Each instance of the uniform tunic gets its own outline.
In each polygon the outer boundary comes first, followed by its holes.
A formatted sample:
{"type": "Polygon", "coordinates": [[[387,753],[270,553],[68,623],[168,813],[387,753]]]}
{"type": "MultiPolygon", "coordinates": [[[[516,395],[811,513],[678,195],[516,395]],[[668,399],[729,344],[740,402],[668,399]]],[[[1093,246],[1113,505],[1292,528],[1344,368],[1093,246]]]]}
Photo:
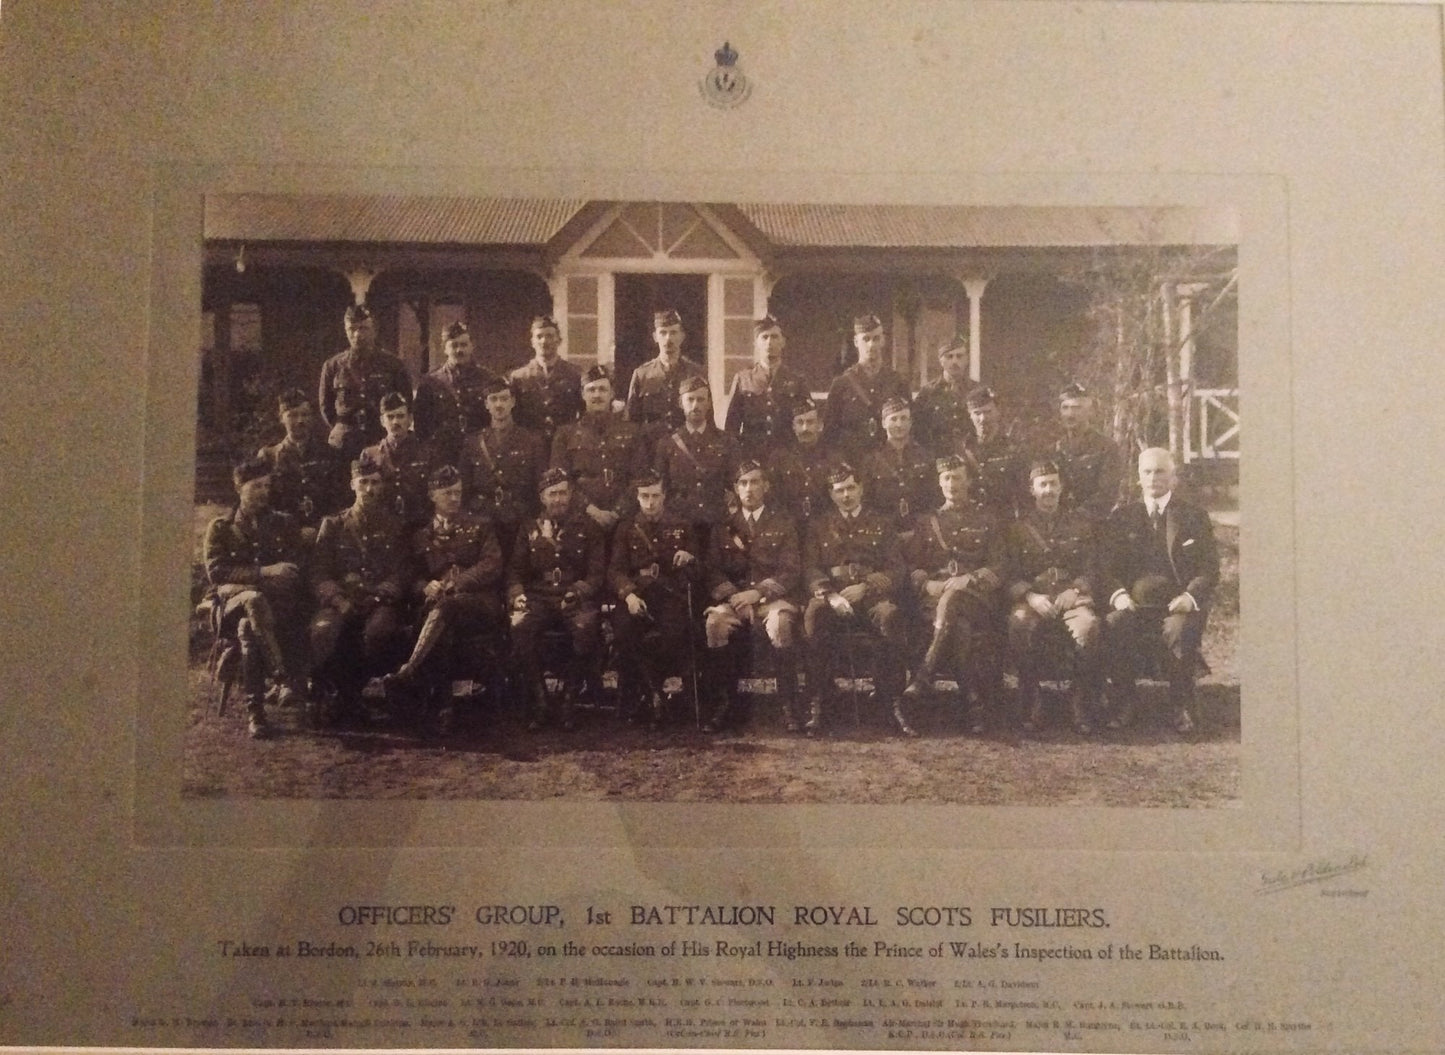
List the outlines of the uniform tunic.
{"type": "Polygon", "coordinates": [[[621,521],[613,540],[608,573],[609,586],[620,601],[613,613],[613,626],[629,692],[637,692],[636,676],[644,670],[652,674],[655,692],[666,669],[676,669],[687,655],[688,636],[692,631],[692,614],[689,609],[689,584],[697,580],[701,569],[701,555],[692,525],[666,511],[661,517],[652,520],[639,515],[621,521]],[[646,614],[634,617],[625,603],[628,594],[637,594],[647,606],[646,614]],[[686,551],[695,559],[681,567],[675,566],[676,554],[686,551]],[[648,644],[649,631],[658,634],[658,641],[648,644]]]}
{"type": "Polygon", "coordinates": [[[792,442],[792,409],[797,402],[810,394],[801,377],[781,364],[771,376],[765,367],[756,364],[735,374],[731,387],[724,430],[737,437],[745,456],[762,459],[769,451],[792,442]]]}
{"type": "Polygon", "coordinates": [[[437,464],[430,447],[414,434],[409,432],[396,439],[389,435],[381,441],[367,448],[364,453],[370,456],[380,468],[389,485],[391,499],[397,512],[408,526],[417,526],[425,522],[431,513],[431,504],[428,492],[428,482],[430,474],[437,464]]]}
{"type": "Polygon", "coordinates": [[[496,379],[496,375],[476,364],[462,365],[448,363],[422,377],[418,383],[413,407],[415,432],[422,439],[428,442],[442,463],[457,466],[463,438],[466,434],[490,425],[490,416],[486,405],[485,386],[496,379]]]}
{"type": "Polygon", "coordinates": [[[318,435],[309,438],[305,444],[294,443],[289,437],[259,450],[258,454],[270,463],[272,479],[271,507],[292,516],[301,527],[317,528],[324,517],[332,514],[349,505],[351,494],[348,484],[349,467],[343,455],[318,435]]]}
{"type": "Polygon", "coordinates": [[[464,441],[460,466],[469,508],[500,524],[515,524],[536,511],[538,481],[544,468],[545,457],[542,438],[531,429],[515,425],[502,430],[488,428],[469,434],[464,441]]]}
{"type": "Polygon", "coordinates": [[[871,509],[894,518],[895,530],[902,531],[910,528],[918,514],[937,505],[939,487],[937,482],[936,459],[920,445],[911,440],[900,449],[888,443],[867,455],[861,468],[865,502],[871,509]]]}
{"type": "Polygon", "coordinates": [[[586,502],[619,515],[624,515],[636,506],[630,482],[648,466],[646,449],[638,426],[609,411],[584,414],[578,422],[560,427],[552,443],[551,466],[566,470],[586,502]]]}
{"type": "Polygon", "coordinates": [[[773,453],[768,466],[772,489],[769,503],[778,505],[797,520],[801,528],[814,518],[822,515],[833,508],[829,477],[840,457],[820,440],[810,446],[796,443],[780,448],[773,453]]]}
{"type": "Polygon", "coordinates": [[[815,694],[829,695],[834,685],[834,674],[838,657],[832,640],[845,628],[845,620],[821,593],[839,592],[858,583],[867,587],[863,597],[853,605],[854,620],[866,620],[882,635],[885,644],[875,659],[877,686],[884,698],[895,696],[903,687],[905,628],[893,596],[906,576],[891,519],[865,508],[850,518],[835,509],[809,525],[804,552],[805,578],[813,595],[804,613],[804,628],[808,643],[809,684],[815,694]]]}
{"type": "Polygon", "coordinates": [[[697,433],[682,427],[657,443],[653,465],[663,478],[667,496],[666,507],[674,514],[695,524],[717,524],[727,515],[734,472],[739,461],[736,439],[709,424],[697,433]]]}
{"type": "Polygon", "coordinates": [[[888,399],[897,398],[909,402],[911,394],[904,379],[888,366],[881,366],[875,371],[869,371],[855,363],[832,381],[823,411],[824,441],[846,458],[858,460],[881,444],[884,435],[879,418],[882,406],[888,399]]]}
{"type": "Polygon", "coordinates": [[[1046,640],[1040,636],[1046,620],[1026,602],[1028,593],[1040,593],[1053,602],[1068,591],[1074,591],[1073,605],[1060,614],[1061,622],[1055,625],[1066,628],[1077,650],[1093,653],[1099,642],[1099,624],[1095,609],[1094,586],[1098,560],[1095,523],[1084,511],[1062,509],[1050,515],[1034,509],[1008,526],[1006,535],[1013,607],[1009,623],[1009,639],[1018,659],[1021,674],[1031,674],[1046,640]]]}
{"type": "Polygon", "coordinates": [[[1072,432],[1061,430],[1050,451],[1058,462],[1064,487],[1063,502],[1066,507],[1082,509],[1098,522],[1105,520],[1118,502],[1124,477],[1123,460],[1117,445],[1096,430],[1080,427],[1072,432]]]}
{"type": "Polygon", "coordinates": [[[509,379],[516,393],[517,403],[515,414],[517,424],[536,430],[549,445],[559,429],[578,420],[583,413],[581,371],[576,365],[559,357],[549,367],[534,358],[511,372],[509,379]]]}
{"type": "Polygon", "coordinates": [[[966,443],[975,432],[966,403],[966,396],[973,383],[966,378],[955,384],[940,376],[924,385],[915,398],[913,408],[913,436],[938,458],[948,454],[961,454],[966,443]]]}
{"type": "Polygon", "coordinates": [[[968,461],[972,495],[995,510],[1005,520],[1013,519],[1028,499],[1028,478],[1029,460],[1027,452],[1005,432],[1001,430],[986,440],[980,439],[975,433],[965,446],[962,456],[968,461]]]}
{"type": "Polygon", "coordinates": [[[692,376],[707,380],[704,367],[681,356],[670,369],[659,356],[645,362],[635,368],[631,377],[626,402],[626,412],[628,420],[642,427],[644,437],[648,443],[654,445],[671,430],[683,424],[679,388],[682,382],[692,376]]]}
{"type": "Polygon", "coordinates": [[[367,445],[379,441],[385,434],[380,415],[379,403],[388,393],[397,392],[409,401],[412,397],[411,380],[406,367],[396,355],[378,349],[365,353],[348,349],[333,356],[324,363],[321,371],[318,396],[318,410],[323,420],[332,430],[328,441],[352,459],[367,445]]]}

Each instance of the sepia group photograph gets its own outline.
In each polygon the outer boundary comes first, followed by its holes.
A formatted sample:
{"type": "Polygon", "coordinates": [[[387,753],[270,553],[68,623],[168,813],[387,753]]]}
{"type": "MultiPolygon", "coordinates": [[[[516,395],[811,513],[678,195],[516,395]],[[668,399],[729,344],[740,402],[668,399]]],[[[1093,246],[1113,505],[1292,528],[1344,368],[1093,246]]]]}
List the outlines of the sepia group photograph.
{"type": "Polygon", "coordinates": [[[204,198],[188,693],[183,708],[185,797],[1185,807],[1237,807],[1241,799],[1239,217],[1228,201],[1215,206],[944,205],[353,194],[207,193],[204,198]]]}

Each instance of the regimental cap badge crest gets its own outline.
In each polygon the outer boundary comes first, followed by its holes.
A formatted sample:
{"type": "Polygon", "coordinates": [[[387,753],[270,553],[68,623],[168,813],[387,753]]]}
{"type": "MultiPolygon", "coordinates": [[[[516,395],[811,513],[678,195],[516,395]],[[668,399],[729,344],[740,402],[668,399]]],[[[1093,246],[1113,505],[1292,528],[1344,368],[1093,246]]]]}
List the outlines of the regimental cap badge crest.
{"type": "Polygon", "coordinates": [[[699,83],[700,92],[709,104],[719,108],[733,108],[744,102],[751,94],[752,84],[737,65],[738,53],[727,41],[714,54],[716,65],[699,83]]]}

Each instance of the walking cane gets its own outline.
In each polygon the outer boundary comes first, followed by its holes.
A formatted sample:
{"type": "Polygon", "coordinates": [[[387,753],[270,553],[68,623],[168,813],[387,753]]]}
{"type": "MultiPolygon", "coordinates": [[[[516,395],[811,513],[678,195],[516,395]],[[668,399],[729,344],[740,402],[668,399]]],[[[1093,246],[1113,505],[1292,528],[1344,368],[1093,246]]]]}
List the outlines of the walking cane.
{"type": "Polygon", "coordinates": [[[688,630],[687,634],[691,680],[695,717],[695,728],[700,729],[702,725],[698,665],[695,636],[695,613],[692,582],[690,577],[687,582],[688,616],[688,630]]]}

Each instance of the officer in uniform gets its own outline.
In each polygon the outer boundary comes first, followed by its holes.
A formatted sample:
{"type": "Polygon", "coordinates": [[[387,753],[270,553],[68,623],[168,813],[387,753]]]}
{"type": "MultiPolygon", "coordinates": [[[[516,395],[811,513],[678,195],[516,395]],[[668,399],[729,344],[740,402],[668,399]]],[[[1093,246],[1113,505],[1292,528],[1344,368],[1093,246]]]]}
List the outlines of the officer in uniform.
{"type": "Polygon", "coordinates": [[[562,358],[558,352],[562,343],[559,326],[550,315],[534,317],[530,325],[530,342],[535,356],[509,375],[517,400],[516,421],[522,426],[533,429],[541,435],[545,444],[550,445],[558,429],[577,420],[583,409],[581,370],[576,365],[562,358]]]}
{"type": "Polygon", "coordinates": [[[969,358],[969,338],[965,335],[957,335],[939,345],[938,354],[942,375],[924,384],[914,399],[914,434],[916,439],[937,457],[961,453],[974,431],[966,401],[973,384],[968,376],[969,358]]]}
{"type": "Polygon", "coordinates": [[[838,460],[836,455],[823,440],[822,416],[816,403],[808,396],[797,400],[792,409],[792,423],[794,443],[775,450],[768,464],[772,501],[796,520],[800,534],[812,519],[832,508],[829,476],[838,460]]]}
{"type": "Polygon", "coordinates": [[[609,585],[620,602],[614,610],[612,623],[618,652],[620,691],[634,718],[646,714],[655,727],[664,718],[661,686],[668,671],[676,669],[678,658],[693,651],[695,627],[690,597],[701,573],[700,553],[691,524],[667,510],[662,478],[653,470],[646,470],[631,483],[639,511],[621,522],[612,544],[608,575],[609,585]]]}
{"type": "Polygon", "coordinates": [[[903,686],[906,639],[903,617],[893,597],[906,577],[891,517],[865,508],[863,489],[856,470],[844,462],[829,476],[834,509],[810,523],[804,550],[805,579],[811,596],[803,617],[808,650],[808,682],[812,698],[805,733],[815,735],[822,726],[825,698],[833,694],[838,637],[848,626],[871,625],[883,638],[874,678],[880,698],[891,701],[893,717],[902,731],[910,732],[897,703],[903,686]]]}
{"type": "Polygon", "coordinates": [[[537,483],[545,467],[546,455],[541,435],[514,423],[515,397],[508,383],[494,377],[485,387],[487,409],[492,422],[490,427],[469,434],[464,441],[461,467],[471,509],[489,519],[495,528],[505,558],[509,556],[520,522],[536,512],[537,483]]]}
{"type": "Polygon", "coordinates": [[[365,452],[353,463],[351,484],[356,500],[347,510],[322,520],[312,564],[312,589],[321,607],[310,622],[312,673],[337,691],[342,709],[359,717],[361,691],[368,677],[392,670],[405,654],[409,643],[405,600],[412,573],[406,527],[390,499],[386,474],[371,454],[365,452]]]}
{"type": "Polygon", "coordinates": [[[859,360],[836,377],[830,387],[824,410],[825,434],[838,457],[860,464],[865,455],[881,445],[880,415],[883,404],[893,397],[909,402],[910,394],[907,382],[883,362],[887,342],[881,322],[874,313],[855,317],[853,341],[859,360]]]}
{"type": "MultiPolygon", "coordinates": [[[[429,493],[435,511],[429,523],[413,533],[411,549],[416,576],[412,591],[425,615],[409,658],[393,673],[382,678],[388,697],[418,693],[433,697],[446,672],[468,662],[474,671],[480,656],[466,656],[462,650],[481,636],[501,639],[506,615],[501,597],[502,553],[491,524],[481,517],[463,509],[463,481],[457,468],[446,464],[430,474],[429,493]]],[[[449,693],[436,716],[440,733],[449,733],[454,714],[449,693]]]]}
{"type": "Polygon", "coordinates": [[[635,494],[627,485],[648,467],[647,452],[639,427],[612,409],[613,387],[611,374],[605,366],[595,365],[584,374],[582,391],[585,411],[577,423],[560,426],[552,445],[551,465],[564,470],[573,481],[578,499],[590,517],[610,535],[620,519],[635,508],[635,494]]]}
{"type": "Polygon", "coordinates": [[[702,377],[689,377],[681,382],[679,400],[685,422],[655,447],[654,467],[664,479],[668,497],[668,508],[676,515],[692,523],[705,544],[713,526],[726,518],[731,496],[730,483],[739,460],[736,438],[718,429],[714,423],[708,386],[702,377]]]}
{"type": "Polygon", "coordinates": [[[944,500],[938,511],[920,516],[908,548],[909,575],[922,612],[933,626],[929,646],[904,696],[913,700],[931,694],[934,680],[941,673],[953,676],[969,700],[968,724],[972,733],[982,733],[986,716],[1001,691],[1002,627],[1002,589],[1006,572],[1006,555],[1002,521],[993,509],[970,496],[968,464],[960,455],[947,455],[936,462],[938,484],[944,500]]]}
{"type": "Polygon", "coordinates": [[[685,336],[680,317],[675,310],[655,312],[653,338],[658,350],[658,356],[634,368],[625,405],[628,420],[641,426],[650,457],[654,447],[675,428],[682,424],[677,396],[683,383],[696,377],[706,382],[706,372],[702,366],[683,357],[681,351],[685,336]]]}
{"type": "Polygon", "coordinates": [[[1182,735],[1194,731],[1194,672],[1212,593],[1219,578],[1219,562],[1212,525],[1206,511],[1174,494],[1177,479],[1172,455],[1163,448],[1148,448],[1139,455],[1138,470],[1143,499],[1117,508],[1105,527],[1103,576],[1111,610],[1106,617],[1111,682],[1120,696],[1119,707],[1107,725],[1120,729],[1130,724],[1137,699],[1136,679],[1146,652],[1156,643],[1161,643],[1175,728],[1182,735]]]}
{"type": "Polygon", "coordinates": [[[413,409],[415,432],[430,448],[440,464],[458,466],[463,437],[490,424],[486,404],[486,386],[496,376],[476,362],[473,343],[466,325],[456,321],[443,331],[445,361],[442,366],[422,377],[418,382],[413,409]]]}
{"type": "Polygon", "coordinates": [[[563,729],[574,728],[573,703],[582,683],[593,674],[600,639],[598,602],[605,578],[604,552],[606,541],[602,530],[591,518],[572,508],[571,484],[563,470],[554,467],[543,473],[539,481],[542,516],[524,521],[513,548],[507,573],[514,655],[533,699],[530,729],[537,730],[547,719],[543,678],[542,633],[551,627],[562,627],[571,633],[573,651],[565,682],[560,718],[563,729]]]}
{"type": "Polygon", "coordinates": [[[1060,429],[1050,453],[1060,468],[1063,484],[1063,502],[1066,508],[1082,509],[1098,523],[1105,521],[1118,503],[1124,478],[1123,459],[1117,444],[1089,425],[1093,402],[1084,387],[1072,381],[1059,392],[1060,429]]]}
{"type": "Polygon", "coordinates": [[[403,394],[392,392],[379,401],[380,415],[386,434],[384,438],[364,451],[382,471],[387,481],[391,500],[397,512],[408,528],[418,527],[429,519],[431,510],[428,494],[428,478],[436,465],[431,449],[413,432],[410,406],[403,394]]]}
{"type": "Polygon", "coordinates": [[[716,707],[705,728],[715,730],[723,725],[729,711],[737,708],[736,688],[741,665],[738,653],[750,640],[745,628],[762,626],[773,651],[778,690],[786,732],[797,732],[795,643],[800,610],[793,600],[801,580],[800,546],[795,521],[777,506],[768,504],[769,484],[764,468],[755,460],[745,460],[738,466],[734,486],[739,505],[713,534],[709,550],[707,589],[713,605],[705,613],[708,684],[721,687],[716,707]]]}
{"type": "Polygon", "coordinates": [[[862,466],[865,493],[871,509],[894,518],[895,530],[900,533],[911,531],[918,515],[936,505],[937,493],[935,459],[920,445],[912,439],[912,413],[906,400],[895,397],[885,402],[879,414],[885,436],[884,444],[867,455],[862,466]]]}
{"type": "Polygon", "coordinates": [[[1009,646],[1018,672],[1020,714],[1025,732],[1037,731],[1043,719],[1039,682],[1046,658],[1071,660],[1070,717],[1076,731],[1085,736],[1093,730],[1091,713],[1098,710],[1102,689],[1102,625],[1094,606],[1097,553],[1095,524],[1083,510],[1062,508],[1063,483],[1059,465],[1047,458],[1035,460],[1030,468],[1030,488],[1035,507],[1007,527],[1008,566],[1013,580],[1009,592],[1012,604],[1008,625],[1009,646]]]}
{"type": "Polygon", "coordinates": [[[776,448],[791,443],[791,411],[798,400],[808,396],[808,390],[802,379],[783,363],[783,353],[786,343],[780,324],[772,315],[753,321],[755,365],[734,374],[723,430],[737,437],[744,456],[762,461],[776,448]]]}
{"type": "Polygon", "coordinates": [[[300,527],[304,542],[313,542],[321,519],[345,507],[349,502],[348,465],[341,453],[329,445],[317,427],[312,401],[299,389],[293,388],[282,393],[278,399],[279,417],[286,434],[282,440],[260,449],[259,454],[271,465],[271,507],[292,516],[300,527]]]}
{"type": "Polygon", "coordinates": [[[975,496],[991,507],[1005,520],[1015,519],[1026,494],[1028,460],[1026,452],[1010,435],[1004,424],[994,391],[986,385],[978,385],[965,398],[974,430],[964,446],[963,455],[968,460],[975,496]]]}
{"type": "Polygon", "coordinates": [[[318,406],[325,425],[330,429],[329,442],[348,460],[355,459],[365,447],[382,439],[384,431],[377,413],[381,398],[395,391],[409,400],[412,394],[411,380],[405,365],[394,355],[376,346],[375,325],[369,310],[363,305],[353,305],[345,313],[344,322],[349,348],[328,359],[323,365],[320,376],[318,406]]]}
{"type": "Polygon", "coordinates": [[[301,568],[304,562],[303,543],[295,520],[269,507],[272,482],[270,463],[259,455],[237,464],[232,475],[239,499],[235,510],[210,522],[203,541],[203,560],[214,597],[222,606],[221,634],[234,633],[239,640],[249,733],[254,739],[266,736],[269,730],[264,707],[267,678],[271,680],[277,702],[283,706],[298,703],[305,665],[297,633],[305,616],[306,596],[301,568]]]}

